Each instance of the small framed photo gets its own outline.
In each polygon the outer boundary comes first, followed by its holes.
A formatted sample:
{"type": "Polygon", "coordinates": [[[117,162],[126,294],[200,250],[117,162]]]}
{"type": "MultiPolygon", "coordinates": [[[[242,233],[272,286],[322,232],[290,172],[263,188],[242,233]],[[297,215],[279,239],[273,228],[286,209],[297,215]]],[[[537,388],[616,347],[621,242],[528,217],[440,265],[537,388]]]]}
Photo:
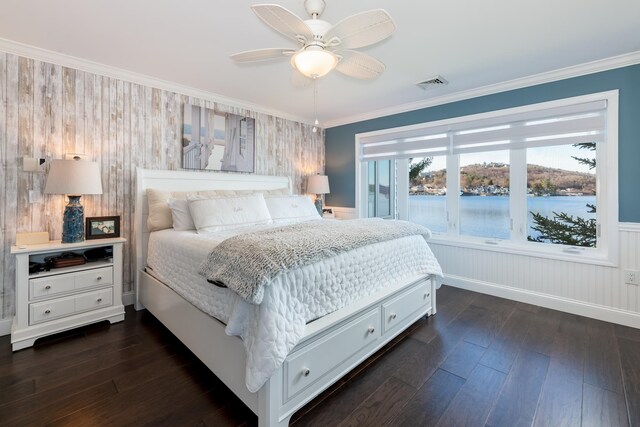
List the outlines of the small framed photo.
{"type": "Polygon", "coordinates": [[[120,237],[120,216],[105,216],[103,217],[87,217],[86,220],[85,234],[87,240],[120,237]]]}

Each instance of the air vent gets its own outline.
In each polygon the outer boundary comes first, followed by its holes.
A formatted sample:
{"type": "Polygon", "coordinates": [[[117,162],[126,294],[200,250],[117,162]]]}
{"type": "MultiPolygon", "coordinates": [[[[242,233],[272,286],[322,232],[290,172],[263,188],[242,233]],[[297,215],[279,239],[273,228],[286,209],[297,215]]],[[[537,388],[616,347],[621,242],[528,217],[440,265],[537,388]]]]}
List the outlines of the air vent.
{"type": "Polygon", "coordinates": [[[430,89],[430,88],[439,86],[443,86],[448,84],[448,81],[443,78],[444,77],[439,76],[435,76],[435,77],[430,78],[420,82],[416,83],[416,85],[424,90],[430,89]]]}

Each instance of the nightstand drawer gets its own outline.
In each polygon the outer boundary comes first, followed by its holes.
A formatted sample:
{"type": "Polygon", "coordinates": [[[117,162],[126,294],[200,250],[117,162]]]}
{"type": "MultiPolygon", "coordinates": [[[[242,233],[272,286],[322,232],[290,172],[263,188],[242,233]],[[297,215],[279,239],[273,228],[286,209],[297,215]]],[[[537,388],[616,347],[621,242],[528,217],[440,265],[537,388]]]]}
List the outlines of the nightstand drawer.
{"type": "Polygon", "coordinates": [[[29,280],[29,287],[30,299],[39,298],[69,292],[75,290],[74,277],[69,275],[60,275],[58,276],[52,276],[36,279],[29,280]]]}
{"type": "Polygon", "coordinates": [[[112,267],[105,267],[103,268],[95,269],[75,274],[75,289],[81,289],[91,287],[106,285],[109,285],[113,283],[113,271],[112,267]]]}
{"type": "Polygon", "coordinates": [[[75,299],[72,297],[66,297],[38,303],[29,304],[30,312],[30,319],[29,324],[35,324],[70,315],[75,312],[75,299]]]}
{"type": "Polygon", "coordinates": [[[35,303],[29,304],[30,314],[30,319],[29,323],[31,325],[74,314],[98,309],[113,305],[113,288],[107,288],[98,290],[35,303]]]}
{"type": "Polygon", "coordinates": [[[64,273],[41,278],[29,279],[29,300],[35,300],[57,295],[90,288],[111,285],[113,282],[113,268],[110,266],[83,271],[70,273],[64,273]]]}
{"type": "Polygon", "coordinates": [[[109,306],[113,305],[112,304],[112,295],[113,293],[111,288],[101,290],[79,295],[76,297],[75,310],[76,312],[91,310],[109,306]]]}
{"type": "Polygon", "coordinates": [[[384,304],[383,305],[383,317],[382,321],[384,333],[392,329],[406,318],[421,308],[431,306],[431,290],[428,282],[423,282],[401,295],[384,304]]]}

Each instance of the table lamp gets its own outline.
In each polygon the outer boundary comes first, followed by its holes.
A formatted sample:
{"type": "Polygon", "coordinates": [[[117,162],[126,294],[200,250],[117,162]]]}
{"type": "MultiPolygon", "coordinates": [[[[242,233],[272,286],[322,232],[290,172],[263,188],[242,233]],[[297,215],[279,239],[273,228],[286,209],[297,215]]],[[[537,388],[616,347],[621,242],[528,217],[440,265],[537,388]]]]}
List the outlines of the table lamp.
{"type": "Polygon", "coordinates": [[[66,194],[69,201],[65,208],[63,219],[62,243],[76,243],[84,240],[84,216],[83,207],[80,203],[80,196],[86,194],[103,194],[99,163],[95,162],[85,161],[78,158],[71,160],[54,159],[51,163],[44,192],[46,194],[66,194]]]}
{"type": "Polygon", "coordinates": [[[308,178],[307,185],[307,193],[316,194],[315,206],[321,216],[322,216],[323,204],[323,195],[330,193],[328,178],[326,175],[321,175],[313,175],[308,178]]]}

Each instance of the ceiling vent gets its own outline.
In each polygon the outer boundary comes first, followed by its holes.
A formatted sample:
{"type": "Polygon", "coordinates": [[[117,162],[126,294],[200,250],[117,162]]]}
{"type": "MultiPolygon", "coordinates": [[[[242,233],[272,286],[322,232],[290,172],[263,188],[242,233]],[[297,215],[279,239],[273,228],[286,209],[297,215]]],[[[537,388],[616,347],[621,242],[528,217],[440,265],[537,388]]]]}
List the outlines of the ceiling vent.
{"type": "Polygon", "coordinates": [[[434,87],[447,85],[448,83],[449,82],[442,77],[440,76],[436,76],[417,83],[416,84],[416,85],[424,90],[427,90],[434,87]]]}

